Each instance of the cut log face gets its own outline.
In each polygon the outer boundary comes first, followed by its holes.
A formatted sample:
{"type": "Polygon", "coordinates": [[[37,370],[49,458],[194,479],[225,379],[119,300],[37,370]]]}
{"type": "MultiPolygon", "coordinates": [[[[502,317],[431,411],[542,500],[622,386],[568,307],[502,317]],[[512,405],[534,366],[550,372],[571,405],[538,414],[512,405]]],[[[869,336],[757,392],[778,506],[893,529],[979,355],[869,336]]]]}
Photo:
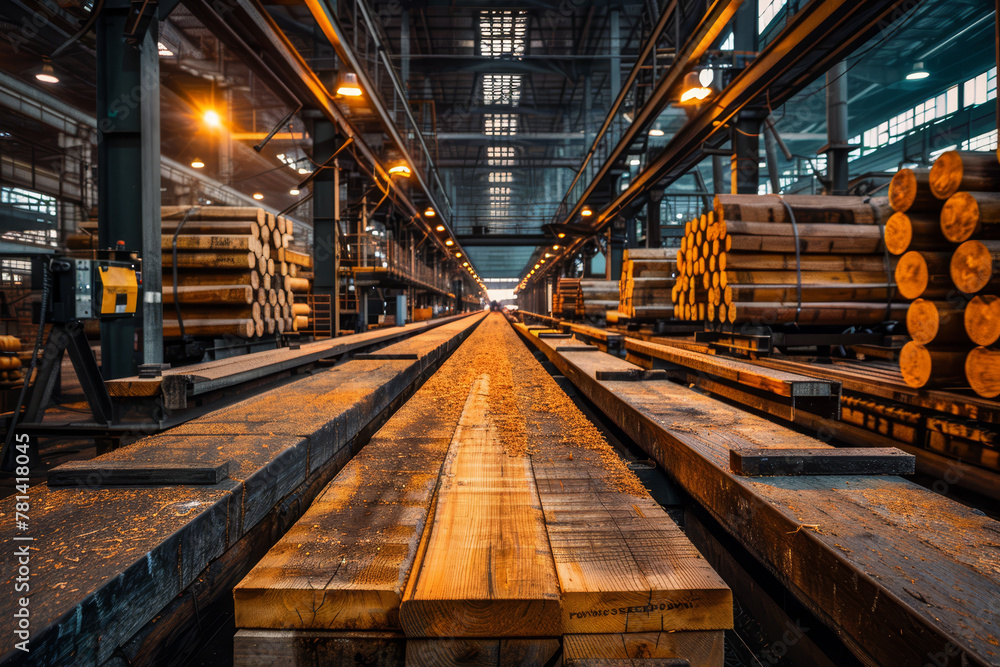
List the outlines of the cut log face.
{"type": "Polygon", "coordinates": [[[965,379],[965,362],[966,352],[960,349],[940,348],[931,348],[912,341],[905,344],[900,353],[900,369],[904,380],[908,385],[916,388],[961,385],[965,379]]]}
{"type": "Polygon", "coordinates": [[[980,295],[973,298],[966,306],[964,318],[965,329],[970,339],[979,346],[990,346],[1000,340],[1000,297],[993,295],[980,295]]]}
{"type": "MultiPolygon", "coordinates": [[[[930,169],[900,169],[892,178],[889,189],[889,203],[893,210],[899,212],[905,212],[911,209],[917,203],[924,205],[933,204],[935,199],[929,185],[930,169]]],[[[919,204],[916,208],[923,208],[919,204]]]]}
{"type": "Polygon", "coordinates": [[[918,299],[912,302],[907,312],[907,329],[910,336],[915,342],[925,345],[932,343],[943,344],[968,343],[969,339],[966,333],[962,312],[946,302],[938,302],[922,299],[918,299]]]}
{"type": "Polygon", "coordinates": [[[994,239],[1000,237],[1000,194],[977,192],[957,192],[948,199],[941,213],[940,221],[941,231],[946,239],[954,243],[962,243],[974,237],[978,239],[989,238],[994,239]]]}
{"type": "Polygon", "coordinates": [[[1000,164],[993,154],[973,151],[947,151],[935,160],[930,172],[930,187],[933,194],[940,199],[947,199],[960,190],[971,191],[1000,191],[1000,164]]]}
{"type": "Polygon", "coordinates": [[[1000,349],[984,347],[977,347],[969,353],[965,363],[965,374],[970,386],[980,396],[987,398],[994,398],[1000,395],[1000,349]]]}
{"type": "Polygon", "coordinates": [[[952,257],[950,268],[951,277],[956,287],[963,292],[970,294],[976,293],[992,285],[1000,285],[1000,242],[989,241],[985,242],[977,241],[967,241],[958,247],[952,257]]]}
{"type": "Polygon", "coordinates": [[[907,299],[915,299],[924,295],[928,288],[932,284],[934,276],[942,276],[947,274],[947,268],[950,257],[947,253],[928,253],[916,251],[911,251],[904,254],[898,262],[895,271],[896,283],[900,293],[907,299]]]}

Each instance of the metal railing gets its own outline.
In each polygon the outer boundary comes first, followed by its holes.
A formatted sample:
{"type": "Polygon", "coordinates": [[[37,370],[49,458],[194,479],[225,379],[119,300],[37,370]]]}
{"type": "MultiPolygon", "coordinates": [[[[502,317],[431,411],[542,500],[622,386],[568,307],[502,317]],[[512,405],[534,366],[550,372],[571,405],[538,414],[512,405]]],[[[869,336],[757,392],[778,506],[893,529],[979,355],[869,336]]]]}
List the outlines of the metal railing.
{"type": "Polygon", "coordinates": [[[390,279],[433,290],[446,294],[451,291],[451,285],[446,272],[440,268],[434,268],[427,265],[416,251],[380,234],[365,233],[347,235],[346,254],[341,257],[342,266],[347,266],[353,269],[371,269],[374,273],[385,272],[390,279]]]}

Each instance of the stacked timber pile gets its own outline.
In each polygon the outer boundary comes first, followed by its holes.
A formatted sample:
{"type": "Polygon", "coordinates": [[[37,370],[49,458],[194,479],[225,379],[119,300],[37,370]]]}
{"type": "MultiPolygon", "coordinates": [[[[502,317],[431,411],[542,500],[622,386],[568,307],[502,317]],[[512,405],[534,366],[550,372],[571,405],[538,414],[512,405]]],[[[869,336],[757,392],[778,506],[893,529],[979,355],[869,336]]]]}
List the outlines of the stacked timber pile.
{"type": "Polygon", "coordinates": [[[890,320],[903,320],[906,306],[898,302],[892,279],[893,263],[885,251],[882,226],[891,213],[886,198],[838,197],[829,196],[717,195],[713,211],[687,223],[676,263],[678,275],[672,294],[676,319],[724,324],[746,323],[853,326],[874,325],[890,320]]]}
{"type": "Polygon", "coordinates": [[[584,316],[591,318],[604,318],[607,311],[618,307],[619,289],[617,281],[586,279],[581,279],[580,284],[580,297],[584,316]]]}
{"type": "MultiPolygon", "coordinates": [[[[294,235],[291,220],[253,207],[204,207],[166,206],[161,209],[163,292],[163,329],[165,337],[177,337],[182,333],[197,336],[231,335],[248,338],[294,331],[308,320],[295,320],[293,295],[310,291],[309,277],[299,277],[300,270],[311,269],[311,257],[288,249],[294,235]],[[176,285],[174,290],[174,238],[176,234],[176,285]]],[[[97,221],[92,220],[81,225],[84,233],[67,239],[70,248],[96,248],[97,221]]]]}
{"type": "Polygon", "coordinates": [[[23,380],[23,366],[21,358],[22,344],[18,337],[10,335],[0,335],[0,382],[17,382],[23,380]]]}
{"type": "Polygon", "coordinates": [[[626,249],[623,256],[622,273],[619,283],[619,297],[618,312],[631,319],[671,319],[674,311],[672,298],[677,270],[677,256],[678,252],[676,248],[657,248],[655,249],[626,249]]]}
{"type": "MultiPolygon", "coordinates": [[[[907,315],[907,328],[911,339],[900,354],[900,369],[907,384],[914,387],[970,386],[978,395],[992,399],[1000,394],[1000,308],[1000,163],[994,153],[949,151],[940,156],[930,170],[900,170],[890,184],[890,195],[899,242],[890,245],[891,252],[903,254],[895,271],[901,294],[912,299],[907,315]]],[[[887,245],[891,238],[887,224],[887,245]]]]}
{"type": "Polygon", "coordinates": [[[584,316],[580,283],[580,279],[566,278],[559,278],[553,293],[552,312],[553,317],[571,319],[584,316]]]}

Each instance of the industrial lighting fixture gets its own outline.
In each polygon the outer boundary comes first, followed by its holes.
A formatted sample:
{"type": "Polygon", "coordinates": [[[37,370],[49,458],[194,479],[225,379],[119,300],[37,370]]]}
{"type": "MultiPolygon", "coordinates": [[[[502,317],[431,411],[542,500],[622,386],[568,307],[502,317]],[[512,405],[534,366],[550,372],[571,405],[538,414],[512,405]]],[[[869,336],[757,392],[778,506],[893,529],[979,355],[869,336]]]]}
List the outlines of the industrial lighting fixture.
{"type": "Polygon", "coordinates": [[[448,239],[445,241],[445,245],[450,247],[454,245],[454,241],[452,239],[448,239]]]}
{"type": "Polygon", "coordinates": [[[712,94],[712,89],[703,84],[699,77],[699,72],[692,71],[685,76],[683,90],[680,99],[680,104],[698,104],[712,94]]]}
{"type": "Polygon", "coordinates": [[[556,236],[560,239],[565,238],[566,234],[563,232],[559,232],[556,236]]]}
{"type": "Polygon", "coordinates": [[[665,135],[664,131],[658,128],[654,128],[649,131],[649,136],[656,137],[661,137],[665,135]]]}
{"type": "Polygon", "coordinates": [[[409,178],[411,174],[411,170],[408,164],[404,160],[400,160],[393,163],[387,172],[391,175],[398,175],[407,178],[409,178]]]}
{"type": "Polygon", "coordinates": [[[205,163],[199,158],[195,158],[190,164],[191,167],[195,169],[201,169],[205,167],[205,163]]]}
{"type": "Polygon", "coordinates": [[[265,197],[264,196],[261,192],[256,192],[252,195],[255,200],[261,200],[265,197]]]}
{"type": "Polygon", "coordinates": [[[44,83],[48,83],[52,84],[59,83],[60,80],[56,74],[53,66],[51,62],[48,58],[43,58],[43,64],[40,70],[35,75],[36,79],[44,83]]]}
{"type": "Polygon", "coordinates": [[[912,71],[908,73],[905,77],[906,80],[921,80],[929,77],[930,73],[926,70],[925,71],[923,62],[917,62],[912,71]]]}
{"type": "Polygon", "coordinates": [[[470,264],[466,261],[467,262],[463,262],[462,266],[464,267],[468,267],[469,265],[470,264]]]}
{"type": "Polygon", "coordinates": [[[445,230],[445,228],[443,224],[440,224],[436,226],[435,229],[437,232],[444,232],[445,230]]]}
{"type": "Polygon", "coordinates": [[[360,97],[363,93],[359,82],[358,75],[354,72],[348,72],[339,72],[336,83],[336,94],[347,97],[360,97]]]}
{"type": "Polygon", "coordinates": [[[424,216],[429,217],[433,217],[437,214],[436,213],[433,208],[429,207],[424,211],[424,216]]]}
{"type": "Polygon", "coordinates": [[[221,118],[217,111],[211,109],[204,111],[202,119],[205,125],[212,128],[217,128],[221,126],[221,118]]]}
{"type": "Polygon", "coordinates": [[[545,254],[545,258],[549,258],[553,256],[551,253],[547,252],[545,254]]]}
{"type": "Polygon", "coordinates": [[[641,164],[641,160],[638,158],[632,158],[630,161],[630,166],[638,166],[641,164]]]}
{"type": "Polygon", "coordinates": [[[456,258],[460,258],[462,257],[462,253],[460,252],[456,252],[455,255],[456,258]]]}
{"type": "Polygon", "coordinates": [[[588,217],[592,215],[592,210],[588,207],[586,207],[582,209],[580,214],[584,217],[588,217]]]}
{"type": "Polygon", "coordinates": [[[536,270],[540,268],[540,265],[539,264],[535,264],[534,269],[536,269],[536,270]]]}
{"type": "Polygon", "coordinates": [[[558,245],[553,245],[552,248],[554,250],[559,250],[560,248],[560,246],[558,245]]]}
{"type": "Polygon", "coordinates": [[[300,190],[297,188],[293,188],[289,190],[289,194],[293,196],[296,196],[300,194],[300,190]]]}
{"type": "Polygon", "coordinates": [[[542,264],[543,264],[547,261],[545,259],[541,259],[540,262],[542,264]]]}

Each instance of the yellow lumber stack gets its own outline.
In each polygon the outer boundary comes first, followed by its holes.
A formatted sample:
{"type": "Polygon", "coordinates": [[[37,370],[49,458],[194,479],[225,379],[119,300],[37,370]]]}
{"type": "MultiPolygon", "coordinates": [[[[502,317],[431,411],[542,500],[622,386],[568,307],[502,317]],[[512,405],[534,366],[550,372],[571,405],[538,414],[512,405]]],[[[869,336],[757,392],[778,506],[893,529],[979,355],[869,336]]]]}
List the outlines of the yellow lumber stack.
{"type": "Polygon", "coordinates": [[[687,223],[677,259],[677,278],[672,295],[676,319],[721,324],[749,323],[852,326],[875,325],[887,320],[902,320],[906,313],[894,290],[892,270],[894,263],[885,253],[881,227],[891,212],[886,198],[755,195],[717,195],[713,211],[687,223]]]}
{"type": "Polygon", "coordinates": [[[552,317],[571,319],[584,316],[580,279],[568,278],[559,278],[553,293],[552,312],[552,317]]]}
{"type": "Polygon", "coordinates": [[[1000,163],[994,153],[949,151],[941,155],[930,170],[900,170],[890,185],[890,199],[897,210],[893,217],[904,216],[910,225],[897,224],[910,232],[901,236],[906,240],[892,251],[905,252],[898,265],[896,278],[904,295],[913,299],[907,314],[907,329],[912,340],[901,350],[900,366],[905,382],[914,387],[970,387],[979,395],[990,399],[1000,395],[1000,277],[1000,163]]]}
{"type": "MultiPolygon", "coordinates": [[[[292,221],[282,216],[276,216],[259,208],[214,206],[206,207],[166,206],[161,209],[164,337],[175,337],[181,335],[181,324],[185,334],[200,336],[232,335],[249,338],[290,332],[307,320],[308,314],[292,314],[293,292],[309,292],[311,283],[306,277],[296,277],[301,269],[311,268],[311,257],[288,249],[293,237],[292,221]],[[175,242],[177,250],[177,290],[173,285],[175,242]]],[[[83,233],[67,239],[70,248],[96,248],[97,221],[92,220],[82,224],[83,233]]]]}
{"type": "Polygon", "coordinates": [[[618,312],[630,318],[637,319],[649,318],[654,319],[664,318],[669,319],[673,317],[673,306],[672,297],[677,271],[677,248],[641,249],[643,248],[624,250],[621,278],[619,282],[619,297],[618,312]]]}

